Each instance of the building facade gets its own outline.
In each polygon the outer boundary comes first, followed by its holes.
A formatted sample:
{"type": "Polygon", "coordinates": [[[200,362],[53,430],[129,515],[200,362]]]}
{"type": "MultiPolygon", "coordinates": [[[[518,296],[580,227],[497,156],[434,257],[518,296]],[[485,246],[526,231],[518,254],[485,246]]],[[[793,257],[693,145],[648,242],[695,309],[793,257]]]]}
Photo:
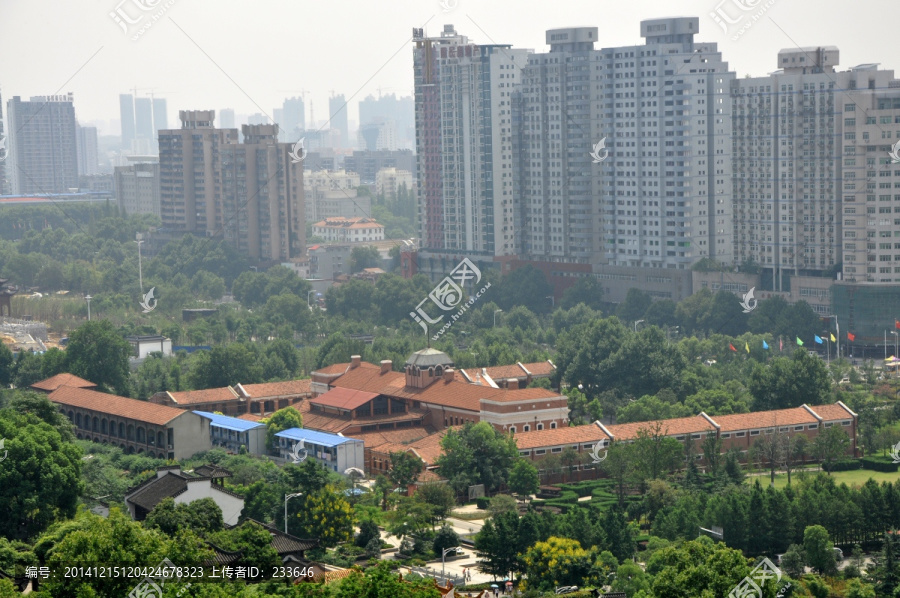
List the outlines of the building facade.
{"type": "Polygon", "coordinates": [[[77,136],[73,95],[35,96],[24,102],[19,96],[15,96],[7,103],[7,121],[8,127],[6,170],[12,194],[32,194],[65,193],[78,188],[78,169],[77,136]]]}
{"type": "Polygon", "coordinates": [[[413,185],[413,177],[411,172],[397,169],[392,167],[381,169],[376,173],[375,184],[375,193],[379,196],[383,196],[390,201],[396,201],[401,188],[405,188],[409,194],[415,193],[413,185]]]}
{"type": "Polygon", "coordinates": [[[328,218],[313,225],[313,235],[322,238],[329,242],[346,243],[359,243],[379,241],[384,241],[384,226],[369,218],[341,218],[328,218]]]}
{"type": "Polygon", "coordinates": [[[127,214],[152,214],[159,217],[161,213],[160,176],[160,167],[158,157],[128,157],[133,163],[127,166],[116,166],[114,172],[115,197],[120,208],[127,214]]]}
{"type": "Polygon", "coordinates": [[[302,428],[292,428],[275,434],[278,444],[278,448],[281,458],[290,463],[299,457],[302,461],[308,458],[314,459],[331,471],[343,474],[350,468],[354,468],[364,471],[365,462],[363,441],[353,438],[302,428]]]}

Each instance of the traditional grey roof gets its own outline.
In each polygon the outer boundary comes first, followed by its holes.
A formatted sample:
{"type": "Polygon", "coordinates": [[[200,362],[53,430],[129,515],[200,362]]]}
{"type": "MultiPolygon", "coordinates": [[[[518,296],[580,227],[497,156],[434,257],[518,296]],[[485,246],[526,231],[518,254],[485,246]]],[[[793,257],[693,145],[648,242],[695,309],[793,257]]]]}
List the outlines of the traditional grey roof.
{"type": "Polygon", "coordinates": [[[230,477],[234,474],[228,470],[213,464],[203,465],[195,468],[194,473],[200,476],[212,478],[216,479],[221,478],[230,477]]]}
{"type": "Polygon", "coordinates": [[[315,548],[319,543],[319,539],[301,539],[289,534],[286,534],[275,528],[267,525],[255,520],[248,518],[247,521],[250,521],[262,527],[272,535],[272,545],[280,556],[293,553],[302,552],[315,548]]]}
{"type": "Polygon", "coordinates": [[[433,348],[427,348],[416,352],[407,360],[406,365],[414,365],[420,368],[427,368],[437,366],[452,366],[454,361],[445,353],[433,348]]]}
{"type": "Polygon", "coordinates": [[[228,565],[237,561],[243,556],[243,551],[229,551],[221,548],[211,543],[207,542],[207,546],[211,548],[214,552],[214,556],[202,564],[205,566],[228,565]]]}
{"type": "Polygon", "coordinates": [[[152,480],[132,494],[126,497],[126,501],[139,506],[149,511],[165,498],[177,496],[187,490],[187,479],[184,475],[170,472],[165,475],[152,480]]]}

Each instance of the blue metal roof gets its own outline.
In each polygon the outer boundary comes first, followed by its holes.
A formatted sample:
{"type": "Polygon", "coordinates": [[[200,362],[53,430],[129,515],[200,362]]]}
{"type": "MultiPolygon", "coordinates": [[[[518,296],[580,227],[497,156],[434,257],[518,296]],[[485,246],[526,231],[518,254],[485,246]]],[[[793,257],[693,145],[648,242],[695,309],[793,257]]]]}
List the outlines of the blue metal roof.
{"type": "Polygon", "coordinates": [[[211,426],[222,428],[235,431],[242,432],[260,427],[264,427],[264,424],[209,412],[199,411],[193,411],[193,413],[211,420],[211,426]]]}
{"type": "Polygon", "coordinates": [[[275,434],[275,436],[297,441],[302,440],[309,443],[326,447],[332,447],[352,441],[359,442],[363,442],[355,439],[309,429],[295,428],[291,428],[275,434]]]}

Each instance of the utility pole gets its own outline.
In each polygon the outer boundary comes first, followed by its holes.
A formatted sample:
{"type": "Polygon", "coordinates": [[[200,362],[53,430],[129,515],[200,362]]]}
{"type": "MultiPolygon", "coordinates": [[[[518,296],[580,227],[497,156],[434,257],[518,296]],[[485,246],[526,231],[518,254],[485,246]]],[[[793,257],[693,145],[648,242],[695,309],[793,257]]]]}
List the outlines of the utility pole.
{"type": "Polygon", "coordinates": [[[141,246],[144,241],[142,239],[142,233],[137,233],[137,240],[133,241],[138,245],[139,269],[139,281],[141,294],[143,295],[142,272],[142,267],[141,246]]]}

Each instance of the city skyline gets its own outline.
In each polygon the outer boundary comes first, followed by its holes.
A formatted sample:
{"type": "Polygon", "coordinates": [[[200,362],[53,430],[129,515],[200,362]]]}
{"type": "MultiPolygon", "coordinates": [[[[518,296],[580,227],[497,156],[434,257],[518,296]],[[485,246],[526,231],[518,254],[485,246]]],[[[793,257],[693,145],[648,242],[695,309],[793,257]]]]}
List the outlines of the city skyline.
{"type": "MultiPolygon", "coordinates": [[[[548,51],[543,38],[545,29],[597,25],[599,47],[614,47],[640,44],[639,21],[670,16],[669,4],[647,1],[639,6],[575,2],[553,7],[527,0],[489,8],[462,1],[446,12],[438,2],[406,1],[398,4],[390,14],[374,4],[353,7],[354,20],[335,27],[335,36],[321,36],[322,20],[343,12],[339,2],[326,9],[303,9],[303,19],[289,18],[302,10],[268,0],[255,10],[283,16],[275,21],[250,19],[234,2],[219,3],[216,28],[207,25],[211,16],[206,6],[173,2],[135,42],[136,26],[115,23],[116,5],[88,7],[80,3],[56,7],[49,15],[34,5],[18,3],[6,8],[7,16],[0,25],[0,45],[10,55],[27,43],[33,68],[0,67],[5,97],[75,93],[79,122],[107,121],[117,113],[117,96],[128,88],[151,89],[168,98],[171,110],[233,108],[239,114],[263,113],[273,117],[272,107],[303,90],[319,121],[324,117],[331,89],[348,99],[351,121],[357,102],[369,95],[393,93],[404,96],[412,94],[412,55],[408,50],[412,27],[423,27],[428,35],[437,35],[445,24],[452,24],[477,44],[503,43],[537,52],[548,51]],[[296,75],[284,75],[280,60],[260,60],[259,56],[296,56],[296,75]],[[65,38],[60,30],[76,21],[83,35],[64,44],[48,42],[65,38]],[[38,19],[44,25],[25,40],[19,23],[38,19]],[[229,31],[256,40],[250,50],[229,41],[229,31]],[[365,36],[369,49],[363,53],[348,49],[347,40],[365,36]],[[522,17],[509,19],[510,8],[522,17]],[[302,60],[312,54],[317,60],[302,60]]],[[[765,75],[773,70],[770,57],[782,49],[800,46],[835,45],[842,49],[842,68],[878,61],[887,69],[900,67],[892,63],[890,19],[872,19],[864,30],[844,26],[856,12],[844,3],[829,1],[818,3],[816,14],[793,4],[771,0],[748,12],[742,23],[764,8],[764,14],[745,32],[722,19],[736,20],[739,11],[732,2],[693,0],[679,5],[680,15],[700,17],[699,41],[716,43],[739,77],[765,75]],[[718,24],[711,14],[720,15],[718,24]]],[[[139,14],[132,3],[122,3],[118,13],[147,21],[157,13],[139,14]]]]}

